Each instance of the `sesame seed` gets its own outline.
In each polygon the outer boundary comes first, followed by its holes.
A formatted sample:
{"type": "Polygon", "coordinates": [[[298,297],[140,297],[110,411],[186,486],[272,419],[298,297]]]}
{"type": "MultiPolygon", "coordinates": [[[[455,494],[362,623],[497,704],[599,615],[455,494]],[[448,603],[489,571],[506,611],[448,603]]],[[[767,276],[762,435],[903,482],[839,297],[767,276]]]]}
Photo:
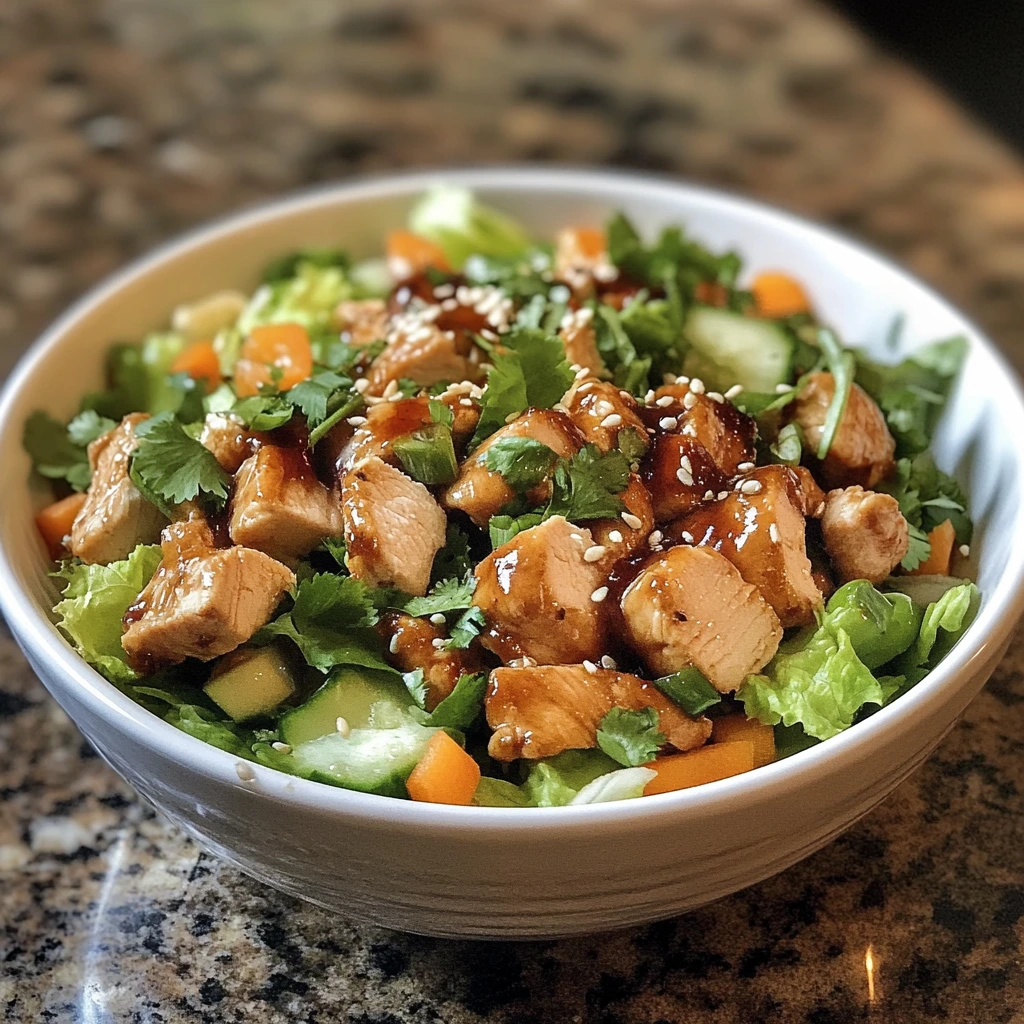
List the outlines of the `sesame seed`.
{"type": "Polygon", "coordinates": [[[784,394],[789,392],[793,390],[793,386],[789,384],[785,383],[776,384],[775,391],[776,394],[784,394]]]}
{"type": "Polygon", "coordinates": [[[601,427],[613,428],[621,425],[622,421],[621,414],[613,413],[604,418],[600,423],[601,427]]]}
{"type": "Polygon", "coordinates": [[[731,400],[739,396],[744,390],[742,384],[733,384],[724,394],[724,398],[731,400]]]}
{"type": "Polygon", "coordinates": [[[683,542],[687,544],[693,544],[693,538],[692,534],[687,531],[682,531],[680,535],[683,542]]]}
{"type": "Polygon", "coordinates": [[[621,513],[621,518],[631,529],[636,530],[642,528],[642,520],[634,514],[627,512],[621,513]]]}
{"type": "Polygon", "coordinates": [[[436,649],[440,649],[444,647],[445,643],[445,639],[438,637],[431,640],[432,646],[436,649]]]}
{"type": "Polygon", "coordinates": [[[525,655],[522,659],[523,667],[536,667],[538,663],[534,658],[525,655]]]}
{"type": "Polygon", "coordinates": [[[365,392],[370,385],[369,379],[364,378],[359,378],[354,381],[353,388],[360,393],[365,392]]]}
{"type": "Polygon", "coordinates": [[[245,762],[240,761],[235,764],[235,770],[239,779],[244,782],[251,782],[255,780],[256,776],[251,766],[245,762]]]}
{"type": "Polygon", "coordinates": [[[822,500],[817,506],[814,511],[813,516],[816,517],[820,517],[823,513],[825,508],[825,504],[822,500]]]}
{"type": "Polygon", "coordinates": [[[607,655],[603,655],[600,660],[601,666],[606,669],[613,670],[617,669],[617,664],[611,656],[607,655]]]}
{"type": "Polygon", "coordinates": [[[716,497],[712,490],[707,490],[703,496],[703,500],[707,501],[712,500],[716,497]]]}
{"type": "Polygon", "coordinates": [[[665,395],[656,399],[654,404],[661,408],[665,408],[672,405],[675,399],[672,395],[665,395]]]}
{"type": "Polygon", "coordinates": [[[387,402],[398,402],[404,400],[405,396],[400,392],[397,392],[388,397],[387,402]]]}
{"type": "Polygon", "coordinates": [[[439,625],[445,623],[446,619],[443,613],[438,612],[433,614],[429,617],[429,621],[435,625],[439,625]]]}
{"type": "Polygon", "coordinates": [[[695,424],[687,422],[681,430],[682,435],[690,437],[696,437],[697,435],[695,424]]]}
{"type": "Polygon", "coordinates": [[[669,385],[676,383],[678,379],[674,373],[666,372],[663,376],[663,380],[664,384],[669,385]]]}
{"type": "Polygon", "coordinates": [[[592,602],[597,603],[601,603],[607,596],[610,589],[606,586],[602,586],[595,590],[591,595],[592,602]]]}
{"type": "Polygon", "coordinates": [[[773,543],[779,543],[779,534],[776,522],[772,522],[769,527],[769,537],[773,543]]]}
{"type": "Polygon", "coordinates": [[[964,557],[969,557],[970,553],[970,546],[966,544],[962,544],[958,549],[960,554],[964,557]]]}
{"type": "Polygon", "coordinates": [[[447,298],[440,303],[440,308],[444,311],[453,311],[458,308],[460,304],[456,298],[447,298]]]}
{"type": "Polygon", "coordinates": [[[592,674],[596,674],[597,670],[597,665],[593,662],[588,660],[584,660],[582,664],[586,671],[592,674]]]}
{"type": "Polygon", "coordinates": [[[393,379],[394,380],[389,381],[382,394],[382,398],[388,399],[398,391],[398,381],[393,379]]]}
{"type": "Polygon", "coordinates": [[[690,381],[689,390],[697,395],[705,393],[705,386],[703,382],[700,378],[694,378],[690,381]]]}
{"type": "Polygon", "coordinates": [[[336,720],[336,732],[346,739],[350,734],[351,728],[347,720],[343,717],[339,716],[336,720]]]}
{"type": "Polygon", "coordinates": [[[644,397],[644,403],[649,406],[655,399],[655,391],[650,388],[644,397]]]}
{"type": "Polygon", "coordinates": [[[740,489],[743,494],[754,494],[759,493],[762,489],[762,485],[760,481],[756,480],[747,480],[742,482],[740,489]]]}
{"type": "Polygon", "coordinates": [[[389,644],[389,650],[391,654],[397,654],[399,649],[399,637],[397,633],[391,637],[389,644]]]}
{"type": "Polygon", "coordinates": [[[584,394],[588,391],[592,389],[594,385],[594,381],[588,381],[580,386],[578,389],[578,394],[584,394]]]}
{"type": "Polygon", "coordinates": [[[590,367],[583,367],[574,374],[574,380],[581,380],[591,375],[590,367]]]}
{"type": "Polygon", "coordinates": [[[629,402],[633,402],[633,396],[628,392],[620,389],[619,394],[622,399],[629,402]]]}
{"type": "Polygon", "coordinates": [[[723,403],[725,399],[721,393],[712,391],[713,392],[707,392],[707,397],[711,400],[719,404],[723,403]]]}
{"type": "Polygon", "coordinates": [[[445,299],[454,295],[455,291],[455,286],[450,283],[445,283],[434,288],[433,293],[436,298],[445,299]]]}
{"type": "Polygon", "coordinates": [[[749,461],[738,464],[737,468],[739,472],[748,472],[756,468],[754,463],[749,461]]]}
{"type": "Polygon", "coordinates": [[[352,416],[347,419],[347,423],[355,427],[359,427],[365,425],[367,422],[367,418],[363,416],[352,416]]]}
{"type": "Polygon", "coordinates": [[[622,533],[618,530],[611,530],[608,535],[608,539],[613,543],[622,543],[624,538],[622,533]]]}
{"type": "Polygon", "coordinates": [[[691,461],[688,455],[683,454],[680,459],[680,466],[692,475],[693,470],[691,461]]]}
{"type": "Polygon", "coordinates": [[[459,400],[460,405],[466,407],[472,407],[474,403],[472,399],[468,397],[464,397],[459,400]]]}
{"type": "Polygon", "coordinates": [[[292,747],[288,744],[280,741],[274,741],[271,745],[273,749],[281,753],[287,754],[291,752],[292,747]]]}
{"type": "Polygon", "coordinates": [[[678,426],[678,420],[674,417],[662,417],[659,421],[659,427],[664,430],[672,430],[678,426]]]}
{"type": "Polygon", "coordinates": [[[593,545],[585,550],[583,557],[585,562],[595,562],[601,559],[604,555],[606,550],[604,546],[600,545],[593,545]]]}
{"type": "Polygon", "coordinates": [[[683,399],[683,405],[685,410],[690,410],[697,404],[698,398],[697,393],[691,391],[686,394],[683,399]]]}
{"type": "Polygon", "coordinates": [[[676,384],[689,384],[690,380],[688,376],[683,375],[679,375],[676,379],[676,384]]]}
{"type": "Polygon", "coordinates": [[[717,500],[723,500],[729,497],[729,491],[720,491],[717,495],[717,500]]]}
{"type": "Polygon", "coordinates": [[[499,340],[499,336],[493,331],[487,328],[485,328],[480,331],[480,336],[489,341],[495,341],[499,340]]]}
{"type": "Polygon", "coordinates": [[[599,416],[603,417],[609,415],[614,411],[614,406],[608,400],[601,399],[596,402],[594,406],[594,413],[599,416]]]}
{"type": "Polygon", "coordinates": [[[583,325],[588,323],[593,319],[594,311],[588,307],[580,308],[576,313],[576,319],[579,324],[583,325]]]}
{"type": "Polygon", "coordinates": [[[676,472],[677,479],[685,486],[693,486],[693,478],[691,472],[687,471],[684,467],[681,466],[676,472]]]}

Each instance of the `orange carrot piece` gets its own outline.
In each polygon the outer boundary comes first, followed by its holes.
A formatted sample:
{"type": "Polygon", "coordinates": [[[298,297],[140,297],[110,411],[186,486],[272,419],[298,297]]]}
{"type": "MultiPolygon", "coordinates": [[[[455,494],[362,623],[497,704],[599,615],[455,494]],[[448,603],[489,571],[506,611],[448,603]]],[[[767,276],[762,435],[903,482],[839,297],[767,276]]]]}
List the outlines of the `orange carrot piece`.
{"type": "Polygon", "coordinates": [[[51,557],[58,558],[63,549],[64,538],[70,533],[73,523],[86,500],[86,493],[76,493],[49,505],[36,514],[35,523],[48,548],[51,557]]]}
{"type": "Polygon", "coordinates": [[[724,307],[728,300],[728,290],[718,282],[710,281],[701,281],[695,286],[694,295],[696,301],[720,308],[724,307]]]}
{"type": "Polygon", "coordinates": [[[204,380],[208,391],[214,390],[222,381],[219,358],[212,343],[208,341],[197,341],[186,347],[172,363],[170,369],[172,373],[186,372],[194,380],[204,380]]]}
{"type": "Polygon", "coordinates": [[[604,231],[600,229],[586,226],[576,226],[562,229],[558,233],[556,245],[560,258],[569,263],[586,265],[597,262],[607,250],[607,243],[604,231]]]}
{"type": "Polygon", "coordinates": [[[280,369],[281,376],[277,384],[280,391],[285,391],[311,376],[313,365],[313,357],[308,334],[305,328],[296,323],[281,323],[254,327],[243,343],[240,356],[234,367],[235,388],[238,395],[244,397],[258,394],[260,385],[273,382],[272,368],[280,369]]]}
{"type": "Polygon", "coordinates": [[[754,748],[754,767],[760,767],[775,761],[774,729],[754,719],[748,719],[744,713],[740,712],[715,719],[712,728],[712,743],[751,742],[754,748]]]}
{"type": "Polygon", "coordinates": [[[931,530],[928,536],[931,547],[930,556],[911,572],[912,575],[948,575],[953,547],[955,542],[955,530],[951,521],[947,519],[931,530]]]}
{"type": "Polygon", "coordinates": [[[754,744],[749,741],[737,741],[711,744],[691,752],[661,757],[644,766],[657,772],[656,777],[646,784],[644,796],[690,788],[751,771],[755,766],[754,744]]]}
{"type": "Polygon", "coordinates": [[[754,279],[751,289],[755,298],[757,312],[760,316],[772,318],[785,317],[793,314],[810,312],[811,304],[806,292],[800,282],[787,274],[779,272],[763,272],[754,279]]]}
{"type": "Polygon", "coordinates": [[[393,277],[400,280],[415,276],[428,268],[433,268],[445,272],[450,271],[451,267],[442,248],[433,241],[405,230],[397,230],[388,234],[386,242],[386,257],[388,268],[393,277]]]}
{"type": "Polygon", "coordinates": [[[481,776],[480,768],[476,761],[445,732],[438,732],[429,741],[423,756],[408,778],[406,786],[411,798],[418,801],[460,805],[470,805],[481,776]]]}

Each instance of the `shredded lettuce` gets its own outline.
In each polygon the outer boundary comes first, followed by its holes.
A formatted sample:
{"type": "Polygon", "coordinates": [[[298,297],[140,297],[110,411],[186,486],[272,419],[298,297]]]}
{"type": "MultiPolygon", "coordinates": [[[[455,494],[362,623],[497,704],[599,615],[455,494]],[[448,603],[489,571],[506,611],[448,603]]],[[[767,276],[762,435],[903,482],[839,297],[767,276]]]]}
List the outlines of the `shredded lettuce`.
{"type": "Polygon", "coordinates": [[[328,326],[334,310],[340,302],[356,297],[356,292],[343,267],[336,264],[322,266],[307,260],[301,260],[295,265],[293,275],[276,279],[258,289],[239,318],[237,329],[243,337],[257,325],[288,322],[300,324],[312,333],[324,331],[328,326]]]}
{"type": "Polygon", "coordinates": [[[610,772],[595,779],[586,785],[570,800],[570,804],[575,805],[609,802],[639,797],[643,795],[645,786],[658,774],[654,771],[643,767],[632,767],[610,772]]]}
{"type": "Polygon", "coordinates": [[[569,750],[555,756],[539,760],[531,765],[522,789],[532,806],[565,806],[589,783],[600,776],[620,769],[619,764],[599,750],[569,750]]]}
{"type": "Polygon", "coordinates": [[[121,642],[123,616],[156,571],[161,561],[161,548],[157,545],[138,545],[127,559],[106,565],[68,564],[57,574],[67,581],[61,600],[54,608],[59,627],[65,632],[83,658],[109,680],[117,684],[129,683],[138,676],[128,664],[121,642]]]}

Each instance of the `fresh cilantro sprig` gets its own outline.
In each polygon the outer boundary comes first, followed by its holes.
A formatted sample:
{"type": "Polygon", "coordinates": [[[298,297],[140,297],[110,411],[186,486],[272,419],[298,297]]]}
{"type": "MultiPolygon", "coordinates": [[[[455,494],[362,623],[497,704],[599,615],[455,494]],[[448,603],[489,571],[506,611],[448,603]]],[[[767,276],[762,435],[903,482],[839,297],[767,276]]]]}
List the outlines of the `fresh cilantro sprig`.
{"type": "Polygon", "coordinates": [[[417,706],[413,714],[422,724],[432,726],[461,731],[469,729],[481,713],[487,684],[487,673],[461,674],[451,693],[439,702],[432,712],[424,712],[428,689],[422,668],[403,674],[403,679],[417,706]]]}
{"type": "Polygon", "coordinates": [[[479,636],[486,624],[486,618],[484,612],[477,606],[471,604],[455,622],[450,629],[449,634],[444,643],[445,649],[455,649],[460,650],[468,648],[476,637],[479,636]]]}
{"type": "Polygon", "coordinates": [[[339,392],[352,390],[352,380],[331,370],[321,370],[284,393],[284,399],[301,411],[311,429],[318,426],[327,418],[329,405],[333,399],[339,398],[339,392]]]}
{"type": "Polygon", "coordinates": [[[440,422],[434,422],[392,442],[392,449],[398,457],[406,473],[415,480],[427,486],[448,485],[458,476],[458,465],[450,426],[440,422]]]}
{"type": "Polygon", "coordinates": [[[470,574],[462,578],[451,578],[439,582],[424,596],[411,596],[390,588],[377,590],[372,597],[378,608],[390,608],[403,611],[410,615],[418,617],[463,610],[470,607],[476,584],[475,577],[470,574]]]}
{"type": "Polygon", "coordinates": [[[77,415],[67,424],[67,435],[72,444],[79,446],[86,447],[94,440],[114,429],[118,424],[112,419],[101,416],[93,410],[87,409],[77,415]]]}
{"type": "Polygon", "coordinates": [[[521,493],[531,490],[551,474],[559,458],[558,454],[541,442],[529,437],[501,437],[487,448],[484,459],[486,467],[493,472],[500,474],[512,489],[521,493]]]}
{"type": "Polygon", "coordinates": [[[50,479],[64,480],[76,491],[83,491],[87,489],[91,480],[91,471],[84,446],[72,440],[67,427],[46,413],[37,410],[29,416],[24,425],[22,440],[37,472],[50,479]]]}
{"type": "Polygon", "coordinates": [[[599,747],[610,757],[626,767],[640,766],[653,760],[659,749],[666,741],[666,737],[658,730],[659,716],[655,708],[647,707],[637,710],[628,710],[614,706],[601,720],[596,734],[599,747]]]}

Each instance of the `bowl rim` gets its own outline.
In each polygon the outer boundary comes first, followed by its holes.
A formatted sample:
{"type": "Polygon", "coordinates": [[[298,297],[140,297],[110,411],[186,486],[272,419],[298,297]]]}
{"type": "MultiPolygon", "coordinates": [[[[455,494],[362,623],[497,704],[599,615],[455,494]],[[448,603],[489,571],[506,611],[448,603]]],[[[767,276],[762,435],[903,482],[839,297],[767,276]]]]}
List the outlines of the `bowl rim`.
{"type": "MultiPolygon", "coordinates": [[[[956,678],[977,671],[1006,640],[1024,609],[1024,545],[1016,547],[974,622],[950,654],[924,680],[892,704],[826,742],[747,773],[687,790],[610,803],[543,808],[469,807],[424,803],[356,792],[302,779],[250,761],[255,779],[243,782],[236,770],[242,759],[182,732],[134,702],[83,660],[33,600],[14,583],[14,571],[4,530],[0,532],[0,608],[16,638],[60,684],[76,686],[76,699],[136,741],[213,782],[260,793],[265,799],[345,820],[458,832],[479,837],[513,828],[535,835],[558,831],[631,830],[637,821],[662,825],[685,814],[721,813],[793,791],[810,782],[826,762],[853,767],[866,758],[880,733],[905,728],[943,703],[956,678]]],[[[50,350],[60,346],[79,320],[115,296],[118,290],[211,241],[300,211],[376,198],[412,195],[440,183],[538,193],[571,186],[574,191],[614,202],[615,193],[661,193],[670,201],[684,196],[710,208],[736,213],[778,230],[875,263],[911,293],[932,300],[993,361],[1014,402],[1003,414],[1024,434],[1024,398],[1015,371],[981,329],[934,290],[873,248],[789,211],[736,194],[659,175],[587,168],[506,165],[483,168],[444,168],[372,176],[314,186],[231,212],[171,238],[98,283],[61,314],[24,353],[0,392],[0,431],[20,447],[21,423],[14,420],[19,392],[34,376],[37,365],[50,350]]],[[[1018,475],[1024,475],[1024,448],[1017,453],[1018,475]]]]}

